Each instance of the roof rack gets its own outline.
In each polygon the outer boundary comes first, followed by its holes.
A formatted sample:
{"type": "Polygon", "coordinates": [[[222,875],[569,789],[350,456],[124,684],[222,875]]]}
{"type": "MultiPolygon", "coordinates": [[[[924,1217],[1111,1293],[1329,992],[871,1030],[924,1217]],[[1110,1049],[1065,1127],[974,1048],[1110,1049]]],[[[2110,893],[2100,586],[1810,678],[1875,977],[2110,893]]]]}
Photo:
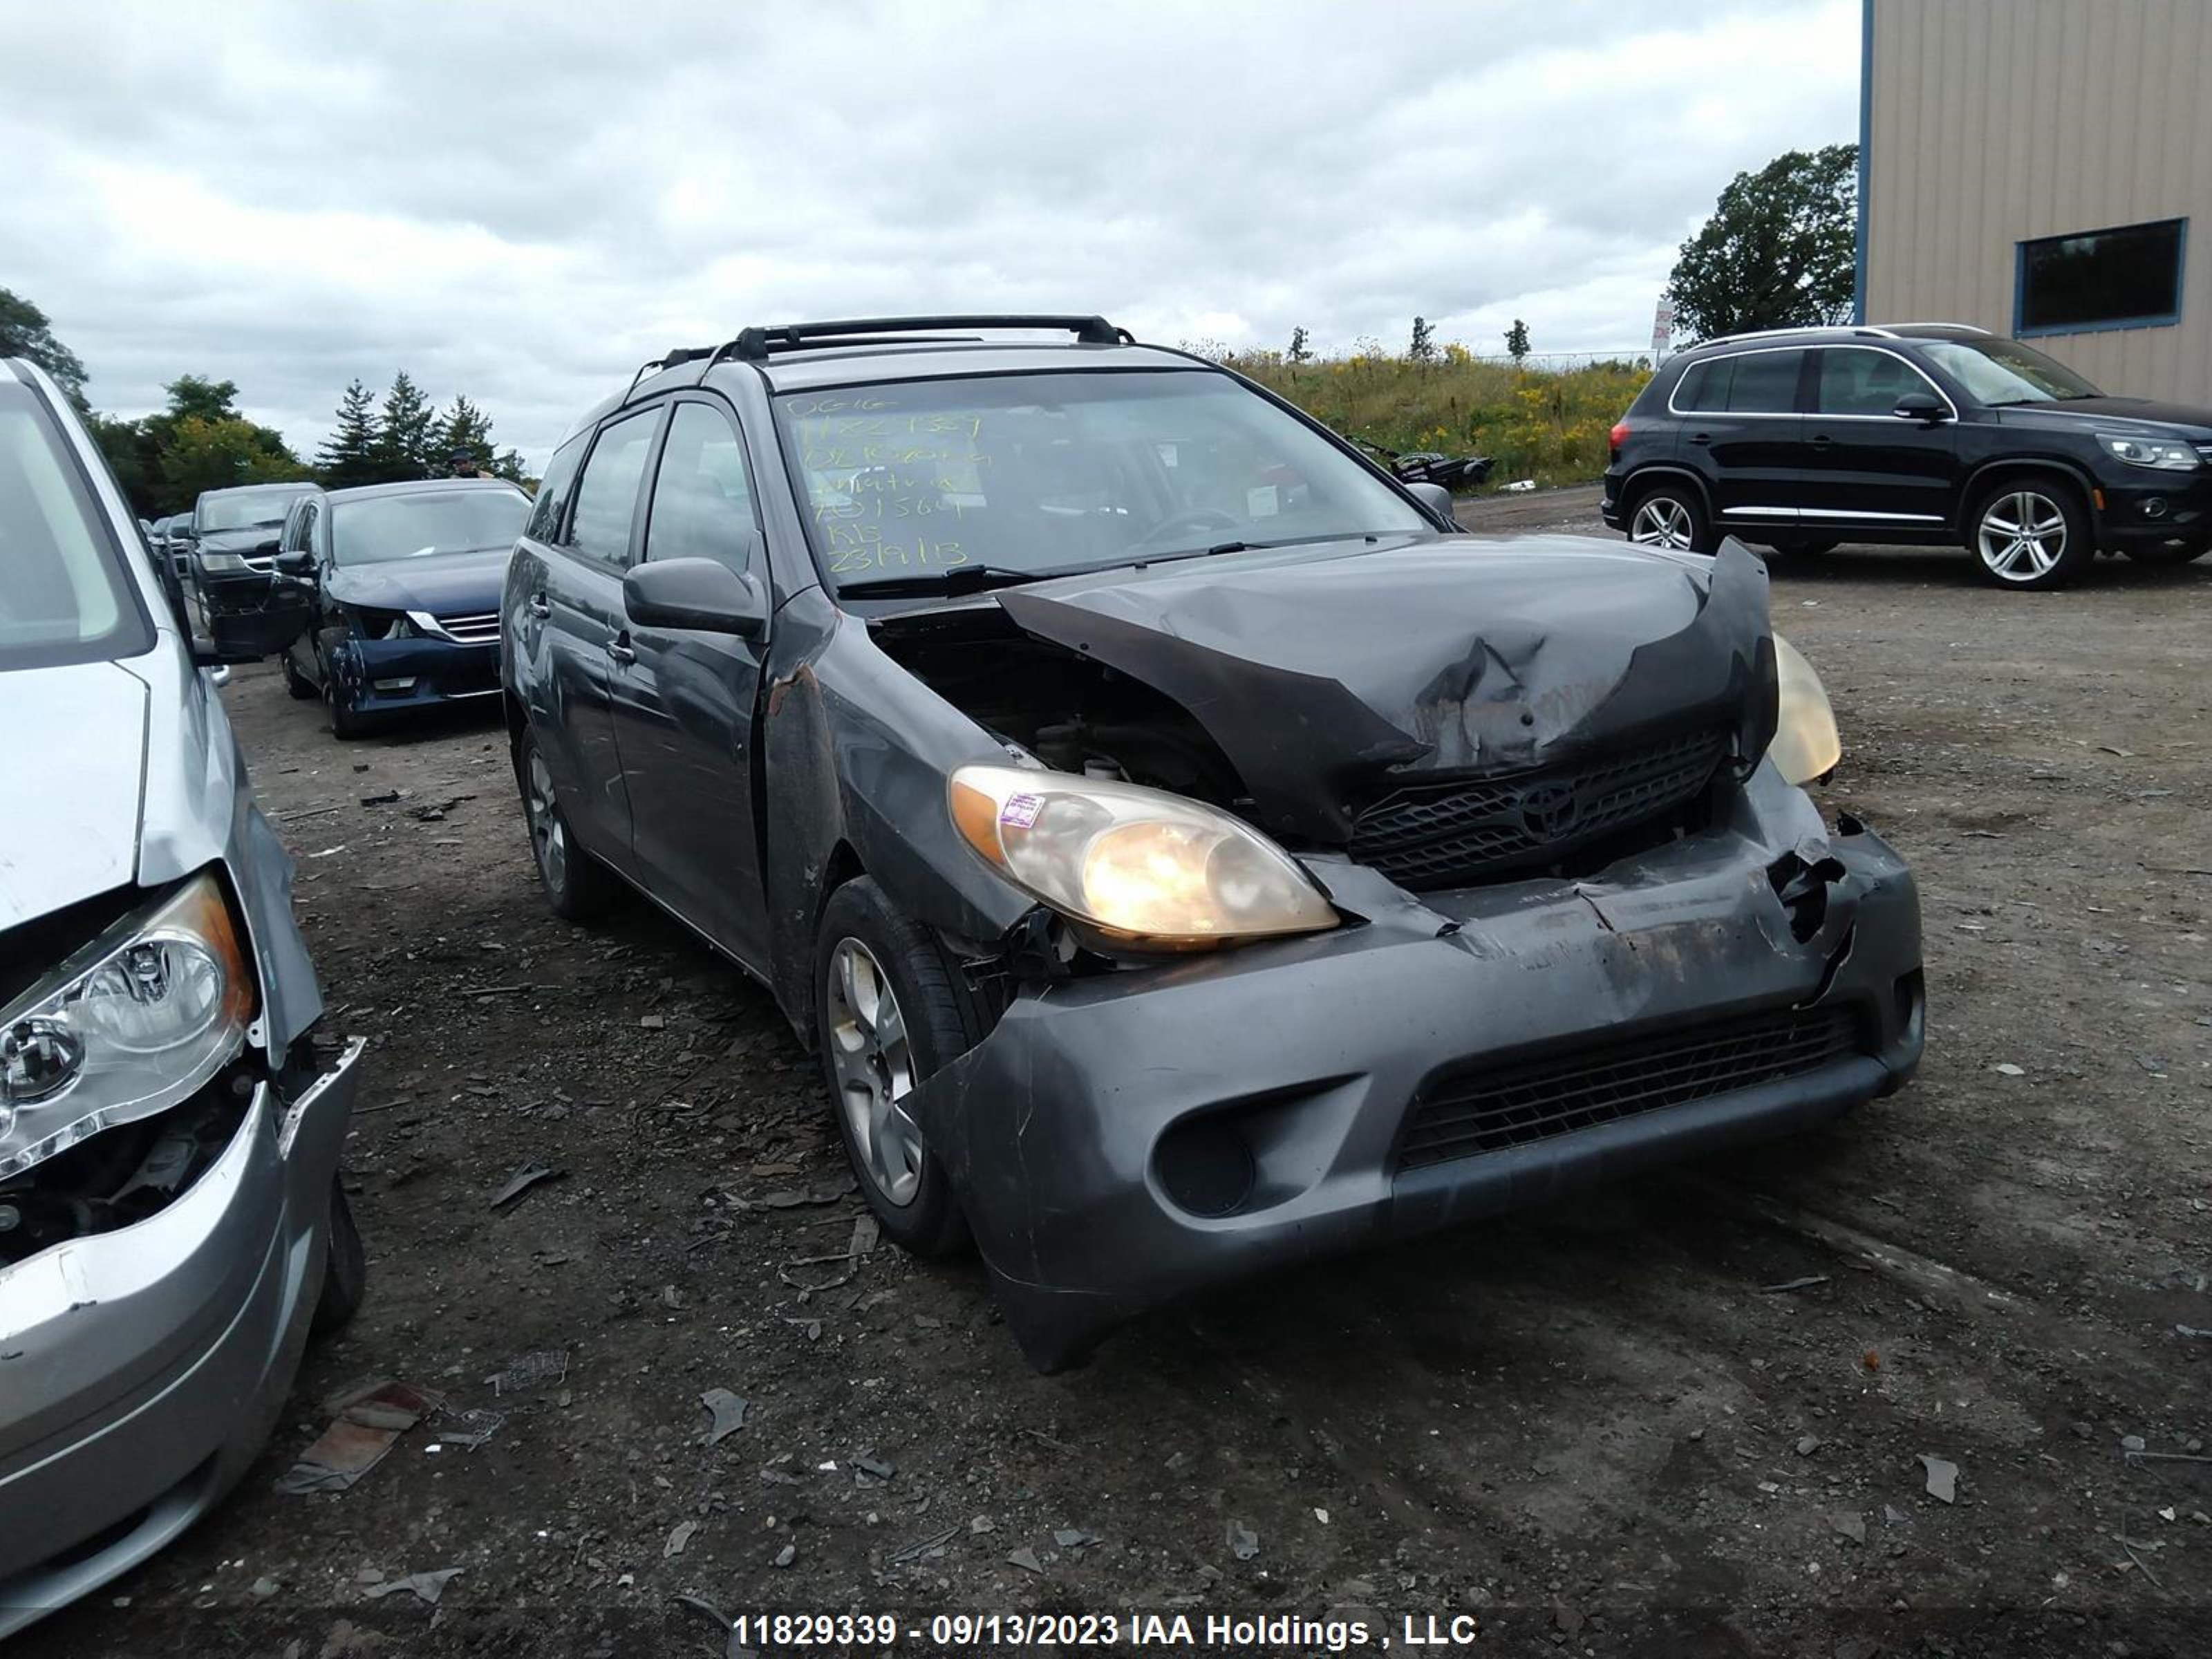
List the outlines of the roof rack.
{"type": "Polygon", "coordinates": [[[1881,337],[1887,333],[1886,330],[1868,325],[1814,324],[1743,331],[1697,342],[1699,347],[1716,345],[1758,338],[1820,333],[1842,334],[1855,333],[1881,337]]]}
{"type": "Polygon", "coordinates": [[[624,402],[649,371],[669,368],[714,355],[716,349],[702,346],[672,349],[660,357],[647,361],[641,365],[623,394],[624,402]]]}
{"type": "Polygon", "coordinates": [[[1942,328],[1954,329],[1973,335],[1988,336],[1990,331],[1979,326],[1956,322],[1944,321],[1913,321],[1887,325],[1889,331],[1909,328],[1942,328]]]}
{"type": "Polygon", "coordinates": [[[1135,344],[1134,336],[1097,316],[1036,314],[978,314],[853,319],[744,328],[734,341],[715,349],[712,356],[718,362],[726,355],[739,362],[762,362],[774,352],[801,349],[816,343],[860,346],[926,343],[911,337],[919,331],[950,329],[1030,330],[1071,332],[1080,344],[1135,344]]]}

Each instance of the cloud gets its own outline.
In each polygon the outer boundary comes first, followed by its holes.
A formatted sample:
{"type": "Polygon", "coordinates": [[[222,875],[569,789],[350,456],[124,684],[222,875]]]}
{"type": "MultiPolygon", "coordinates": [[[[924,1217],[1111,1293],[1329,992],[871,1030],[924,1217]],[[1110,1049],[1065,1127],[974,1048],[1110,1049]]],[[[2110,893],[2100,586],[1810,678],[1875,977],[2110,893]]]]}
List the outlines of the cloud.
{"type": "Polygon", "coordinates": [[[1519,316],[1540,351],[1637,348],[1675,252],[1731,175],[1788,149],[1849,140],[1856,125],[1858,8],[1854,0],[1700,6],[1545,0],[1365,7],[1316,0],[1043,6],[982,0],[838,3],[291,5],[171,3],[9,10],[0,21],[0,154],[9,157],[9,235],[0,283],[37,301],[89,368],[94,403],[122,414],[157,407],[162,383],[187,371],[235,380],[246,410],[311,451],[348,379],[380,387],[404,367],[441,400],[469,395],[536,465],[579,412],[666,346],[728,338],[743,324],[815,316],[993,309],[1100,311],[1147,337],[1279,345],[1298,325],[1325,350],[1369,335],[1400,345],[1415,313],[1484,350],[1519,316]]]}

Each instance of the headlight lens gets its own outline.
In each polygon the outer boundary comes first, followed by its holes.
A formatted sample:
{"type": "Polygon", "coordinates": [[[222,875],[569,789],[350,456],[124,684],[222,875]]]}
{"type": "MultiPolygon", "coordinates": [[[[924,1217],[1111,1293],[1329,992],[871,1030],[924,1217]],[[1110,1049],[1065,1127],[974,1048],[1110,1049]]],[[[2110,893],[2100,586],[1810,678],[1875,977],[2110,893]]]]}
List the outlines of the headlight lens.
{"type": "Polygon", "coordinates": [[[1788,782],[1803,785],[1832,771],[1842,757],[1840,737],[1829,700],[1819,676],[1797,650],[1778,634],[1772,639],[1776,648],[1779,696],[1778,728],[1768,753],[1788,782]]]}
{"type": "Polygon", "coordinates": [[[2113,434],[2099,434],[2100,441],[2112,455],[2127,464],[2149,468],[2173,471],[2195,471],[2202,463],[2194,447],[2188,442],[2113,434]]]}
{"type": "Polygon", "coordinates": [[[352,614],[356,630],[362,638],[377,641],[404,639],[414,636],[416,631],[405,612],[356,609],[352,614]]]}
{"type": "Polygon", "coordinates": [[[245,556],[232,552],[210,551],[199,555],[200,564],[204,571],[214,574],[235,574],[248,571],[251,568],[245,556]]]}
{"type": "Polygon", "coordinates": [[[198,1089],[239,1050],[255,1008],[253,978],[221,886],[212,873],[204,873],[149,912],[128,919],[0,1015],[0,1179],[43,1160],[103,1128],[167,1108],[198,1089]]]}
{"type": "Polygon", "coordinates": [[[1039,769],[975,764],[957,769],[950,783],[950,806],[957,828],[969,844],[1016,884],[1060,913],[1122,943],[1158,949],[1189,949],[1334,927],[1340,918],[1298,865],[1281,848],[1231,817],[1182,797],[1138,786],[1039,769]]]}

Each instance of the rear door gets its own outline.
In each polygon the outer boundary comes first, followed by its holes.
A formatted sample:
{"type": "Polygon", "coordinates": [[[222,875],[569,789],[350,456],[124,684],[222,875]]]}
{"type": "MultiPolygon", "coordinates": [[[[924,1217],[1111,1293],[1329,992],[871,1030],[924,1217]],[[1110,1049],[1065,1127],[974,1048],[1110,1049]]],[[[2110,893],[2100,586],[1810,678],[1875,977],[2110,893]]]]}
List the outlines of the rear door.
{"type": "MultiPolygon", "coordinates": [[[[629,649],[612,681],[614,726],[631,815],[632,842],[640,872],[650,889],[729,953],[757,968],[767,963],[766,919],[752,789],[753,729],[767,641],[686,629],[656,629],[627,622],[617,641],[629,649]]],[[[720,399],[694,395],[675,404],[655,467],[641,550],[642,561],[706,557],[767,580],[753,491],[736,421],[720,399]]]]}
{"type": "Polygon", "coordinates": [[[1814,353],[1814,411],[1807,419],[1808,467],[1802,514],[1808,532],[1816,524],[1842,533],[1858,528],[1869,533],[1941,531],[1947,522],[1959,486],[1960,464],[1955,407],[1947,395],[1902,355],[1875,346],[1827,347],[1814,353]],[[1899,398],[1915,392],[1935,397],[1950,416],[1935,423],[1893,414],[1899,398]]]}
{"type": "Polygon", "coordinates": [[[1676,454],[1704,475],[1711,494],[1717,527],[1723,531],[1795,524],[1802,503],[1806,453],[1799,385],[1808,354],[1801,348],[1763,348],[1717,356],[1691,366],[1670,395],[1669,408],[1682,422],[1676,454]]]}
{"type": "Polygon", "coordinates": [[[521,594],[522,625],[542,623],[542,688],[532,709],[532,726],[550,767],[563,815],[587,849],[624,872],[631,871],[631,817],[615,740],[611,711],[617,637],[624,628],[620,585],[633,554],[648,461],[666,406],[654,404],[602,426],[582,465],[571,504],[534,575],[534,590],[521,594]]]}

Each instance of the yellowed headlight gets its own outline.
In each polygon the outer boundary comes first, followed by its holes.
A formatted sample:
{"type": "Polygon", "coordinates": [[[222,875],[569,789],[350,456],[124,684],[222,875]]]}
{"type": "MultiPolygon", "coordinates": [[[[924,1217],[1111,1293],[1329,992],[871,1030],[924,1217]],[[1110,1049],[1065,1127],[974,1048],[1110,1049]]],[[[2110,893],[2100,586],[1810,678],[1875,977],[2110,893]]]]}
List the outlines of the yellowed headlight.
{"type": "Polygon", "coordinates": [[[1830,702],[1818,674],[1799,652],[1778,634],[1774,635],[1778,682],[1778,717],[1777,732],[1768,752],[1785,780],[1800,786],[1825,775],[1839,763],[1842,753],[1839,733],[1830,702]]]}

